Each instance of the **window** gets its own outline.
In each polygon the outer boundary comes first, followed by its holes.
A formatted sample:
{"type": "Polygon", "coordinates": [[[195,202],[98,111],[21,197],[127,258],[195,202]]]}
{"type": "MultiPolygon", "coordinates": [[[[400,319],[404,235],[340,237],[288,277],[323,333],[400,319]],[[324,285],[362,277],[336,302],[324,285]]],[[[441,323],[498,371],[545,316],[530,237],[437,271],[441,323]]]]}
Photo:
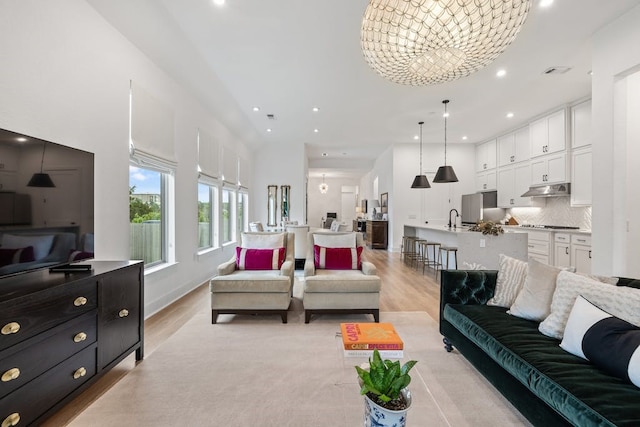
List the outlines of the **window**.
{"type": "Polygon", "coordinates": [[[129,184],[130,190],[130,258],[144,260],[145,267],[153,266],[168,261],[167,244],[168,216],[168,190],[170,186],[171,174],[157,170],[142,167],[132,164],[130,168],[129,184]]]}
{"type": "Polygon", "coordinates": [[[237,229],[241,232],[248,231],[248,193],[242,190],[238,193],[237,216],[237,229]]]}
{"type": "Polygon", "coordinates": [[[218,247],[218,229],[217,225],[218,201],[218,186],[203,182],[198,182],[198,246],[199,250],[218,247]]]}
{"type": "Polygon", "coordinates": [[[229,189],[223,189],[222,194],[222,240],[223,244],[229,243],[235,241],[236,223],[234,219],[235,217],[235,205],[236,193],[229,189]]]}

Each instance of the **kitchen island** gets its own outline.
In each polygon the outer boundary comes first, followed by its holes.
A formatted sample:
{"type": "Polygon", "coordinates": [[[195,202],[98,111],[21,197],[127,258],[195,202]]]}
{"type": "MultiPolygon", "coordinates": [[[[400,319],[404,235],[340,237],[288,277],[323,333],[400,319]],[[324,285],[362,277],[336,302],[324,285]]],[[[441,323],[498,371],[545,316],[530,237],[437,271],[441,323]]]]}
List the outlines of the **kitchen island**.
{"type": "MultiPolygon", "coordinates": [[[[524,261],[528,260],[528,233],[519,231],[505,229],[503,234],[497,236],[489,235],[484,235],[480,232],[474,232],[465,227],[450,228],[446,225],[440,224],[404,224],[404,236],[415,236],[431,242],[437,242],[444,246],[450,246],[457,247],[457,269],[468,269],[483,268],[495,270],[499,269],[499,255],[504,254],[524,261]]],[[[453,267],[453,260],[448,264],[453,267]]]]}

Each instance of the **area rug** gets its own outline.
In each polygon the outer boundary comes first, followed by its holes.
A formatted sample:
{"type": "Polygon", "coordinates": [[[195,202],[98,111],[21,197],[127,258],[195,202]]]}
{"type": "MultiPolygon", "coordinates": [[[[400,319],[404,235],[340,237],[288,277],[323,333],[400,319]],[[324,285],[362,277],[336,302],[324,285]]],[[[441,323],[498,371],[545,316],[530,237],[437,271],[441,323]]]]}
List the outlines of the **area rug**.
{"type": "MultiPolygon", "coordinates": [[[[288,324],[281,324],[279,316],[220,316],[218,324],[212,326],[209,312],[200,312],[76,418],[70,426],[237,426],[347,427],[363,425],[363,399],[360,395],[354,366],[365,360],[343,357],[339,335],[340,322],[372,320],[366,315],[313,317],[311,323],[305,325],[300,301],[294,301],[288,324]]],[[[413,405],[408,414],[408,426],[509,426],[530,425],[458,352],[448,353],[444,350],[436,322],[424,312],[382,312],[380,321],[392,323],[405,343],[405,360],[418,360],[412,376],[413,405]]]]}

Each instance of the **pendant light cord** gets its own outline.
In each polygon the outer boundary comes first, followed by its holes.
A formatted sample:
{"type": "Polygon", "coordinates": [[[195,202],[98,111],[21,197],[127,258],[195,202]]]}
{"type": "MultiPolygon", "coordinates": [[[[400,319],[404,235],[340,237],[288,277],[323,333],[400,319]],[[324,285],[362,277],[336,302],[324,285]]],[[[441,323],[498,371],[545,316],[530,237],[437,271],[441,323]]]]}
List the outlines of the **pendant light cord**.
{"type": "Polygon", "coordinates": [[[43,168],[45,153],[46,147],[46,143],[43,143],[43,151],[41,163],[41,173],[43,173],[43,168]]]}
{"type": "Polygon", "coordinates": [[[420,166],[419,175],[421,175],[423,174],[422,163],[422,129],[424,122],[419,122],[420,128],[420,166]]]}
{"type": "Polygon", "coordinates": [[[450,100],[443,100],[442,103],[443,101],[445,107],[444,120],[444,139],[445,147],[444,154],[445,152],[444,160],[444,164],[446,167],[447,163],[447,119],[448,115],[447,110],[447,105],[449,101],[450,100]]]}

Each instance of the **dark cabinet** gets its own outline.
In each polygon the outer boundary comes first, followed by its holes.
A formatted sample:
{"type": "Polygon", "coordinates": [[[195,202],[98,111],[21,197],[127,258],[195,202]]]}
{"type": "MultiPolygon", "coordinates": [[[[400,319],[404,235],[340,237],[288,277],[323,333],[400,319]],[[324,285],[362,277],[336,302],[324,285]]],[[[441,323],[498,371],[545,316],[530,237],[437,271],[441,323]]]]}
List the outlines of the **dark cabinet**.
{"type": "Polygon", "coordinates": [[[143,358],[143,262],[107,262],[91,261],[92,271],[68,274],[40,270],[6,278],[0,280],[0,421],[3,425],[27,425],[40,422],[95,381],[134,350],[138,361],[143,358]]]}
{"type": "Polygon", "coordinates": [[[366,233],[365,237],[367,245],[372,248],[377,249],[387,249],[388,229],[388,221],[369,220],[366,224],[366,233]]]}

